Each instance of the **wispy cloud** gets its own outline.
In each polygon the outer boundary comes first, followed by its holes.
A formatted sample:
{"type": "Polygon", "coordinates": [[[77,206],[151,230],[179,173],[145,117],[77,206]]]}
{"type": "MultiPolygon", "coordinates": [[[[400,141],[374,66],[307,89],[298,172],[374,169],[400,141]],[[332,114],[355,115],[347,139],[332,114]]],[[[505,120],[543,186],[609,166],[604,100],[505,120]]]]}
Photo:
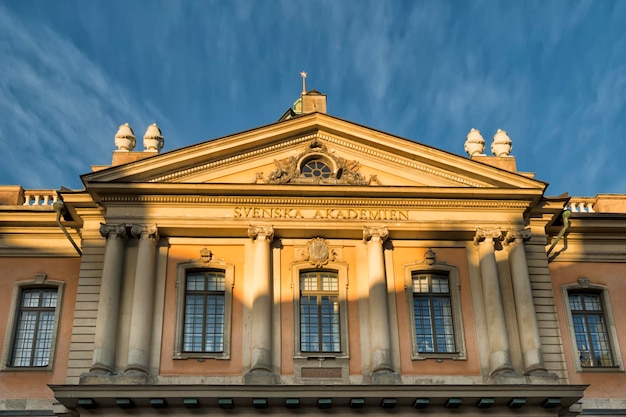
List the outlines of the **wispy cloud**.
{"type": "Polygon", "coordinates": [[[146,125],[154,119],[165,120],[165,116],[148,103],[139,104],[137,99],[128,95],[121,86],[66,38],[45,25],[35,27],[25,25],[5,5],[0,5],[0,54],[2,58],[3,75],[0,79],[0,112],[2,119],[0,126],[1,148],[3,163],[0,169],[0,182],[18,184],[28,188],[55,188],[62,184],[76,187],[80,186],[78,174],[88,172],[91,164],[108,164],[113,148],[113,137],[119,123],[127,121],[138,123],[136,135],[140,138],[146,125]]]}
{"type": "Polygon", "coordinates": [[[330,114],[463,155],[463,141],[470,128],[480,129],[488,143],[498,127],[508,131],[513,141],[513,153],[521,170],[536,172],[538,178],[552,183],[549,193],[592,194],[596,192],[623,192],[626,187],[620,164],[626,155],[626,80],[626,30],[626,2],[576,0],[565,4],[561,2],[478,0],[467,3],[445,0],[394,2],[366,1],[271,2],[217,1],[160,2],[143,5],[112,0],[106,4],[68,1],[66,8],[55,14],[52,6],[33,3],[39,14],[0,6],[0,53],[5,74],[0,80],[0,130],[3,153],[12,161],[0,170],[0,182],[17,182],[30,186],[55,186],[59,183],[76,184],[77,174],[87,171],[90,163],[108,163],[117,126],[128,120],[140,138],[146,125],[156,120],[163,129],[168,150],[274,121],[300,94],[299,71],[309,71],[308,86],[328,94],[330,114]]]}

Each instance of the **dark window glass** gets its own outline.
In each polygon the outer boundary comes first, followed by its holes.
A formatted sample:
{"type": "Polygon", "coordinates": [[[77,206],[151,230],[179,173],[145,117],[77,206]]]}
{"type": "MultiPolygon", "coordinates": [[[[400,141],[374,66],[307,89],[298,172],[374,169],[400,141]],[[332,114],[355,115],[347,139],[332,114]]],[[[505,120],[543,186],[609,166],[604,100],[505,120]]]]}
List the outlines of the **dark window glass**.
{"type": "Polygon", "coordinates": [[[456,350],[449,283],[447,275],[429,274],[414,272],[412,276],[413,290],[413,309],[417,350],[421,353],[433,352],[438,353],[454,353],[456,350]]]}
{"type": "Polygon", "coordinates": [[[183,352],[222,352],[224,348],[224,328],[225,276],[224,271],[218,270],[197,270],[187,272],[185,284],[185,298],[183,340],[183,352]]]}
{"type": "Polygon", "coordinates": [[[615,365],[613,359],[608,333],[605,320],[605,316],[600,293],[591,293],[573,292],[569,294],[569,301],[579,358],[582,367],[610,367],[615,365]]]}
{"type": "Polygon", "coordinates": [[[338,278],[336,272],[330,271],[312,271],[300,273],[300,348],[302,352],[341,352],[340,333],[339,290],[338,278]]]}
{"type": "Polygon", "coordinates": [[[330,168],[324,161],[320,160],[311,160],[305,164],[302,168],[302,173],[304,177],[330,178],[332,172],[330,168]]]}
{"type": "Polygon", "coordinates": [[[57,289],[40,288],[38,289],[29,289],[21,291],[17,320],[10,366],[19,367],[43,367],[48,366],[52,341],[54,334],[55,313],[57,302],[57,289]]]}

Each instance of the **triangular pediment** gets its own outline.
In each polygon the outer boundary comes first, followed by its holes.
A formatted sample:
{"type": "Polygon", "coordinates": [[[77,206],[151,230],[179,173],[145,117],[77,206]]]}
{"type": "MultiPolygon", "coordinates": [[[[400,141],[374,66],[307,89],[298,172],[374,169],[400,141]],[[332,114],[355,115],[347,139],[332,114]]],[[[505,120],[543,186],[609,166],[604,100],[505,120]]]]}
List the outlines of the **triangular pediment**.
{"type": "Polygon", "coordinates": [[[169,152],[146,159],[110,168],[83,176],[84,183],[220,184],[265,184],[298,186],[317,185],[345,185],[367,187],[428,187],[528,189],[543,190],[546,184],[520,174],[500,169],[431,147],[320,113],[314,113],[169,152]]]}

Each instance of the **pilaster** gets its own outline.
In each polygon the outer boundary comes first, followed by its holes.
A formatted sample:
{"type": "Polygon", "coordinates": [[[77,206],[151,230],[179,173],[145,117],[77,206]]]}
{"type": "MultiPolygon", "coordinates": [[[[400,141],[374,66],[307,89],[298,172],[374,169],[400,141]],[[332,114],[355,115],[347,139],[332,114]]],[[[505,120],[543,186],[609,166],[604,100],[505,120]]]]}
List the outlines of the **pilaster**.
{"type": "Polygon", "coordinates": [[[500,288],[494,245],[496,241],[502,239],[502,233],[500,229],[489,229],[477,228],[474,242],[478,251],[484,304],[489,342],[489,351],[490,377],[501,372],[513,372],[510,353],[510,347],[507,332],[500,288]]]}
{"type": "Polygon", "coordinates": [[[504,243],[508,249],[517,319],[523,358],[525,374],[540,373],[546,373],[545,369],[538,325],[528,270],[524,241],[530,239],[532,232],[528,229],[521,230],[509,230],[504,243]]]}
{"type": "Polygon", "coordinates": [[[383,249],[383,244],[389,234],[387,227],[363,227],[363,240],[367,248],[369,272],[369,310],[370,332],[370,347],[372,378],[374,383],[393,383],[395,379],[393,371],[387,296],[387,289],[383,249]]]}
{"type": "Polygon", "coordinates": [[[156,250],[156,242],[158,238],[158,230],[155,224],[149,225],[132,225],[131,234],[139,239],[137,260],[134,284],[133,299],[131,314],[131,323],[127,366],[125,372],[139,372],[147,374],[150,360],[150,347],[154,298],[156,250]]]}
{"type": "Polygon", "coordinates": [[[272,372],[272,359],[271,341],[272,337],[271,326],[271,284],[270,261],[270,245],[274,235],[274,230],[272,226],[250,226],[247,233],[254,243],[254,263],[255,271],[254,275],[251,333],[251,369],[245,377],[246,384],[271,384],[275,382],[272,372]]]}
{"type": "Polygon", "coordinates": [[[126,225],[122,224],[112,225],[103,223],[100,228],[101,235],[107,238],[105,251],[96,325],[96,331],[94,341],[93,364],[89,373],[110,373],[114,372],[116,338],[117,334],[118,316],[125,242],[127,238],[126,225]]]}

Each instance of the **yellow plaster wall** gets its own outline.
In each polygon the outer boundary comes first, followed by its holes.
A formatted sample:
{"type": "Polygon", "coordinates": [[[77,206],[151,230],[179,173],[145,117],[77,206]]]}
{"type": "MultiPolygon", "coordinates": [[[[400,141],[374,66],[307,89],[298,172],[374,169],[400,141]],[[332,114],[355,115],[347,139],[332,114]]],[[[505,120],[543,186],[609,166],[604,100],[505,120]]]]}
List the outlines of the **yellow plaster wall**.
{"type": "Polygon", "coordinates": [[[570,383],[575,384],[592,384],[585,391],[585,397],[616,398],[626,397],[626,375],[623,371],[612,370],[602,371],[598,369],[576,372],[574,353],[576,349],[571,343],[570,330],[567,325],[566,314],[561,286],[573,284],[577,286],[579,278],[588,278],[591,284],[601,285],[607,287],[613,315],[615,320],[618,340],[611,341],[621,346],[622,357],[615,358],[616,362],[624,365],[624,355],[626,348],[626,325],[620,319],[626,316],[626,272],[623,264],[615,263],[602,263],[552,262],[549,266],[551,272],[559,326],[561,330],[561,334],[570,383]]]}
{"type": "Polygon", "coordinates": [[[403,375],[480,375],[480,368],[475,327],[475,321],[470,288],[466,249],[462,248],[432,248],[436,255],[437,262],[445,262],[458,268],[460,284],[460,294],[461,312],[463,319],[465,345],[467,352],[467,360],[446,360],[428,359],[416,361],[411,359],[412,353],[412,342],[411,338],[414,332],[411,328],[410,319],[411,309],[409,305],[405,285],[405,265],[411,264],[424,259],[424,255],[428,248],[417,248],[395,247],[393,255],[394,263],[395,288],[398,320],[398,330],[400,347],[401,371],[403,375]]]}
{"type": "Polygon", "coordinates": [[[173,355],[176,320],[176,291],[177,269],[178,264],[200,259],[200,250],[206,245],[173,245],[169,250],[166,282],[161,359],[161,375],[241,375],[242,371],[243,304],[244,282],[244,245],[226,245],[220,246],[214,245],[210,247],[215,259],[221,259],[228,264],[234,265],[234,280],[235,284],[233,289],[230,356],[230,360],[206,359],[173,359],[173,355]]]}
{"type": "Polygon", "coordinates": [[[57,329],[56,350],[54,357],[54,365],[52,370],[4,370],[0,372],[0,399],[21,398],[53,398],[52,391],[48,389],[47,384],[61,384],[65,383],[69,352],[80,263],[80,258],[0,258],[0,349],[4,346],[6,338],[12,336],[7,334],[9,324],[7,319],[10,315],[11,301],[14,294],[15,284],[22,281],[33,282],[36,273],[47,273],[47,280],[65,282],[60,313],[59,328],[57,329]]]}
{"type": "MultiPolygon", "coordinates": [[[[294,331],[295,327],[294,296],[295,296],[292,281],[292,264],[295,258],[295,249],[293,245],[284,245],[281,254],[281,364],[281,372],[285,375],[294,375],[294,362],[295,338],[294,331]]],[[[349,372],[352,376],[361,374],[361,357],[360,326],[358,304],[358,296],[355,273],[356,253],[354,246],[342,246],[340,261],[347,263],[348,267],[347,306],[349,357],[349,372]]],[[[329,241],[330,247],[334,246],[333,242],[329,241]]]]}

